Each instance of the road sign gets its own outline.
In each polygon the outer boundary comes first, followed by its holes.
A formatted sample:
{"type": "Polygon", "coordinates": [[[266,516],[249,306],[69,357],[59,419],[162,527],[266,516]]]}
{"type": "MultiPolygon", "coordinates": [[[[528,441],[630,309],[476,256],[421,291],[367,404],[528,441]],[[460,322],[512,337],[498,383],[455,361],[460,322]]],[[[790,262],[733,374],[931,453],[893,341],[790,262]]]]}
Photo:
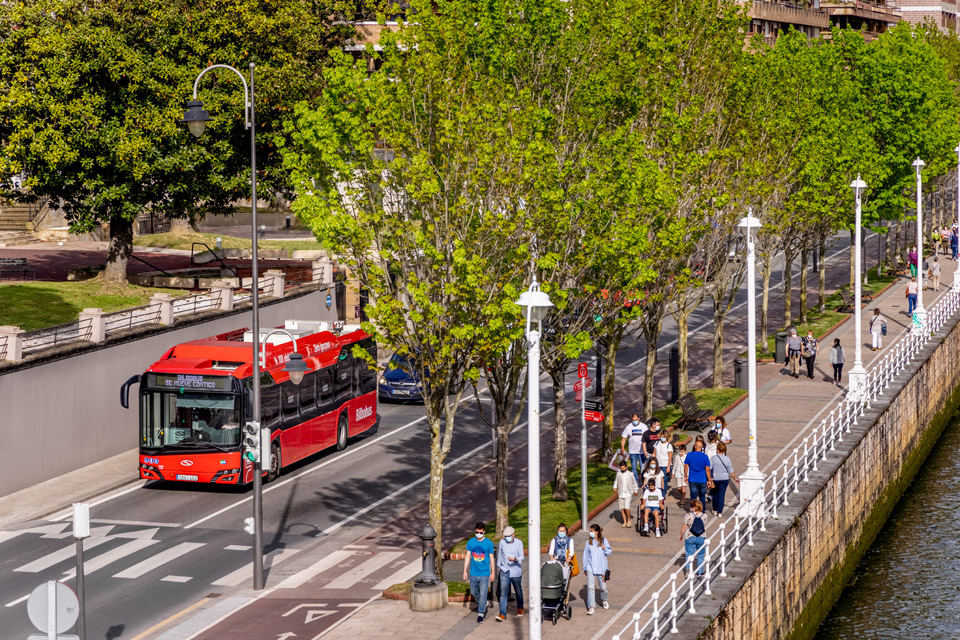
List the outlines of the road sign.
{"type": "Polygon", "coordinates": [[[585,401],[585,409],[591,411],[602,412],[604,408],[603,401],[585,401]]]}
{"type": "Polygon", "coordinates": [[[49,622],[52,618],[55,624],[57,634],[64,632],[75,624],[79,616],[79,600],[73,590],[63,583],[50,581],[36,587],[30,595],[27,603],[29,619],[38,630],[48,633],[50,627],[49,622]],[[53,610],[49,611],[52,605],[53,610]]]}
{"type": "Polygon", "coordinates": [[[582,379],[588,377],[588,363],[578,363],[578,378],[582,379]]]}
{"type": "Polygon", "coordinates": [[[587,421],[596,422],[602,422],[604,418],[602,413],[595,411],[584,411],[584,416],[587,421]]]}
{"type": "Polygon", "coordinates": [[[573,387],[574,391],[581,391],[585,388],[590,388],[592,385],[592,379],[588,377],[582,379],[575,383],[573,387]]]}
{"type": "Polygon", "coordinates": [[[583,390],[579,390],[575,392],[575,402],[579,402],[583,401],[583,390]]]}

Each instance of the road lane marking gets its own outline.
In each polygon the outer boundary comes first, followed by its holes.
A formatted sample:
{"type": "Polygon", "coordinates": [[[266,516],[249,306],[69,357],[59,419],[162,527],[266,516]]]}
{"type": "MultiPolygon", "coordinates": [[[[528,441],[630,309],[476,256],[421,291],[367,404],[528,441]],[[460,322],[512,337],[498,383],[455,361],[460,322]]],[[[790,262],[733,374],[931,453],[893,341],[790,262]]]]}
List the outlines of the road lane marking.
{"type": "Polygon", "coordinates": [[[203,547],[206,543],[185,542],[177,545],[120,572],[111,576],[115,578],[128,579],[136,579],[196,549],[203,547]]]}
{"type": "Polygon", "coordinates": [[[193,577],[170,575],[161,578],[161,581],[167,582],[180,583],[185,583],[190,581],[193,577]]]}
{"type": "Polygon", "coordinates": [[[340,619],[338,620],[332,625],[315,636],[310,640],[318,640],[335,629],[358,612],[374,601],[382,597],[382,594],[376,593],[369,599],[340,619]]]}
{"type": "Polygon", "coordinates": [[[23,596],[22,597],[10,602],[5,605],[7,607],[12,607],[16,605],[29,599],[29,594],[23,596]]]}
{"type": "MultiPolygon", "coordinates": [[[[84,562],[84,575],[87,576],[111,564],[161,542],[160,540],[148,539],[135,539],[118,547],[84,562]]],[[[65,579],[69,579],[76,576],[76,568],[72,568],[64,573],[65,579]]]]}
{"type": "Polygon", "coordinates": [[[358,582],[402,556],[404,552],[379,552],[358,566],[344,573],[324,586],[325,589],[346,589],[352,587],[358,582]]]}
{"type": "MultiPolygon", "coordinates": [[[[91,508],[98,506],[113,499],[140,489],[147,482],[136,483],[132,486],[117,492],[109,494],[99,500],[89,503],[91,508]]],[[[68,518],[72,518],[72,506],[55,515],[46,520],[55,522],[64,520],[68,518]]]]}
{"type": "Polygon", "coordinates": [[[161,621],[131,639],[134,640],[143,640],[149,636],[152,633],[157,630],[208,602],[212,598],[206,597],[189,606],[161,621]]]}
{"type": "Polygon", "coordinates": [[[248,545],[229,545],[225,547],[224,546],[224,550],[233,551],[248,551],[252,549],[252,546],[248,545]]]}
{"type": "MultiPolygon", "coordinates": [[[[253,563],[251,562],[244,565],[238,569],[210,583],[215,586],[226,586],[235,587],[241,585],[244,581],[252,578],[252,569],[253,563]]],[[[298,553],[300,549],[293,549],[286,548],[282,549],[276,549],[265,554],[264,559],[264,569],[268,569],[280,563],[298,553]]]]}
{"type": "Polygon", "coordinates": [[[325,556],[319,561],[307,568],[287,578],[277,585],[276,589],[285,589],[298,588],[311,579],[316,576],[339,564],[355,554],[345,548],[335,551],[325,556]]]}
{"type": "Polygon", "coordinates": [[[372,588],[376,591],[382,591],[397,583],[406,581],[421,570],[422,566],[422,559],[418,558],[386,578],[372,588]]]}
{"type": "MultiPolygon", "coordinates": [[[[76,555],[76,548],[75,544],[70,544],[69,546],[48,554],[38,559],[14,569],[15,572],[38,573],[54,566],[55,565],[68,560],[74,559],[76,555]]],[[[85,550],[91,549],[112,540],[112,538],[102,537],[95,538],[91,537],[84,542],[84,546],[85,550]]]]}
{"type": "Polygon", "coordinates": [[[91,519],[90,522],[95,523],[137,526],[169,528],[178,528],[182,526],[182,523],[170,523],[128,520],[118,520],[96,519],[91,519]]]}

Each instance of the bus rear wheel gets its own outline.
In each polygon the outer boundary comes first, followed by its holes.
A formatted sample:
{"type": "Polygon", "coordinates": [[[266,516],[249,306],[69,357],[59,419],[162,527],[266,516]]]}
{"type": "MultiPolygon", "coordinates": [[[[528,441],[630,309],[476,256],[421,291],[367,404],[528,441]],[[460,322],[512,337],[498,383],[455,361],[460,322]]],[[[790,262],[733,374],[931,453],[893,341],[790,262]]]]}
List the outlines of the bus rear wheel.
{"type": "Polygon", "coordinates": [[[341,451],[346,448],[348,436],[348,419],[346,414],[342,414],[339,419],[338,424],[336,446],[336,451],[341,451]]]}
{"type": "Polygon", "coordinates": [[[281,472],[282,463],[281,452],[281,448],[278,442],[273,442],[271,449],[272,454],[271,457],[271,465],[267,475],[267,482],[271,482],[278,478],[281,472]]]}

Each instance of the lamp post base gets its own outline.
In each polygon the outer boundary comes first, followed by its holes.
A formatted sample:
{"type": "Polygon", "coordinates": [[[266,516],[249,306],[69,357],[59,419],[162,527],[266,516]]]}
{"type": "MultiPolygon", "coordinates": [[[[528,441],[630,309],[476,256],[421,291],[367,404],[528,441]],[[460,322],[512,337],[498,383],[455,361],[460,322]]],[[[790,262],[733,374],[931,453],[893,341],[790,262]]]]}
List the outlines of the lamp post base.
{"type": "Polygon", "coordinates": [[[866,386],[868,373],[861,363],[857,363],[850,371],[848,375],[848,389],[847,400],[851,402],[858,402],[862,401],[866,392],[866,386]]]}
{"type": "Polygon", "coordinates": [[[925,309],[917,308],[912,317],[912,331],[919,334],[924,335],[927,329],[927,313],[925,309]]]}
{"type": "Polygon", "coordinates": [[[756,465],[748,468],[740,477],[740,502],[735,511],[736,514],[741,517],[760,516],[763,510],[763,489],[765,476],[756,465]]]}

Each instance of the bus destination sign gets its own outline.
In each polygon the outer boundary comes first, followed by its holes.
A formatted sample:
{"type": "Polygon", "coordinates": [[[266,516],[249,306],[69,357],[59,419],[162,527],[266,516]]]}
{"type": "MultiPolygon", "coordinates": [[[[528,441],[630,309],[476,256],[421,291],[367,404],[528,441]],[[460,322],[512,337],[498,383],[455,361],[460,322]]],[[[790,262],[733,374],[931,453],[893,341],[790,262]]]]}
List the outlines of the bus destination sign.
{"type": "Polygon", "coordinates": [[[232,385],[231,378],[227,376],[208,376],[189,374],[149,374],[148,379],[148,386],[175,389],[205,390],[212,391],[232,391],[232,385]]]}

